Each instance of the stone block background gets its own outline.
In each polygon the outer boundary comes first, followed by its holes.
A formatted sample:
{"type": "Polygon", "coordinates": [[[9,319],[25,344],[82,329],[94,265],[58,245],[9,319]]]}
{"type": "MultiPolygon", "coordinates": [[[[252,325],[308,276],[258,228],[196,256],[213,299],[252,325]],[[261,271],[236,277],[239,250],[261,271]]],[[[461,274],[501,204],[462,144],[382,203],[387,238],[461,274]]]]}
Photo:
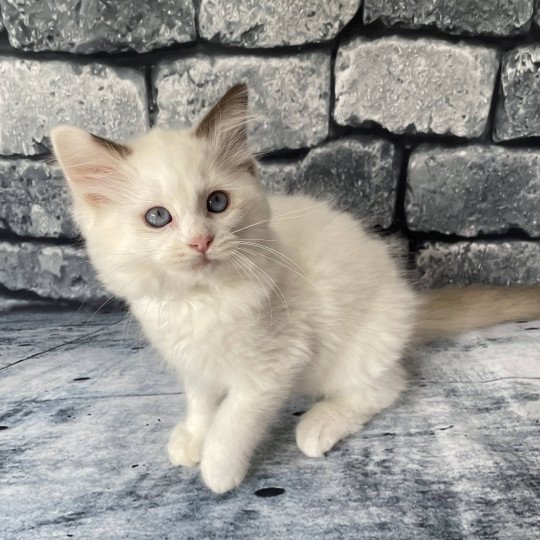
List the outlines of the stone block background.
{"type": "Polygon", "coordinates": [[[259,168],[261,180],[271,193],[308,193],[330,199],[374,227],[381,234],[397,234],[409,245],[411,277],[420,287],[438,287],[450,283],[540,283],[540,0],[237,0],[41,0],[0,0],[0,308],[30,301],[99,305],[108,297],[96,282],[69,214],[69,200],[61,176],[50,160],[49,129],[60,123],[71,123],[119,141],[153,126],[182,127],[194,122],[229,86],[240,81],[249,82],[254,109],[260,116],[249,133],[254,147],[264,152],[259,168]]]}

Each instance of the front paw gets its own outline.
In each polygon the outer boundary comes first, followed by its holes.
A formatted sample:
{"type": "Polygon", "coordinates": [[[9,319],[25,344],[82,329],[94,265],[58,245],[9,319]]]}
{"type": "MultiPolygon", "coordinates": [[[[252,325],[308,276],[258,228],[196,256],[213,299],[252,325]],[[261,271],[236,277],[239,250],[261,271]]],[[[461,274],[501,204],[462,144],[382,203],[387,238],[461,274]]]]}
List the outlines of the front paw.
{"type": "Polygon", "coordinates": [[[171,463],[176,466],[195,467],[201,460],[202,438],[195,436],[187,430],[183,422],[177,425],[171,434],[167,447],[168,456],[171,463]]]}
{"type": "Polygon", "coordinates": [[[344,428],[340,421],[339,415],[331,414],[324,414],[327,412],[321,407],[315,406],[313,409],[305,413],[302,417],[296,428],[296,441],[298,446],[303,453],[309,457],[321,457],[333,447],[344,435],[344,428]]]}
{"type": "Polygon", "coordinates": [[[219,494],[229,491],[239,486],[242,482],[246,475],[249,463],[241,459],[237,456],[234,457],[228,456],[226,451],[217,451],[205,449],[202,457],[201,466],[201,471],[204,482],[214,493],[219,494]]]}

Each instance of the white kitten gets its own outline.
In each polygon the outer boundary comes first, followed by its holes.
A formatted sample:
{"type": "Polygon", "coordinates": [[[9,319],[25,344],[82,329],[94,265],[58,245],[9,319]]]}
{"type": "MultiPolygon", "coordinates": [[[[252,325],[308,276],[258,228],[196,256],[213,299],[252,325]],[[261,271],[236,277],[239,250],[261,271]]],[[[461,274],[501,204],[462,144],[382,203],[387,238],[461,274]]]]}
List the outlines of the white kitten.
{"type": "MultiPolygon", "coordinates": [[[[188,407],[187,418],[174,429],[167,447],[171,461],[176,465],[200,466],[205,483],[218,494],[240,485],[249,467],[250,458],[278,410],[293,392],[311,396],[317,402],[301,417],[296,430],[297,445],[307,456],[322,456],[342,438],[360,429],[373,415],[392,404],[406,384],[400,359],[412,338],[419,299],[405,281],[386,241],[366,233],[352,217],[306,197],[266,197],[256,176],[254,159],[248,148],[246,135],[247,87],[241,83],[230,90],[195,129],[176,132],[156,129],[124,146],[71,127],[57,127],[52,134],[55,153],[65,173],[73,195],[75,218],[87,242],[89,255],[107,289],[126,300],[152,343],[183,378],[188,407]]],[[[425,299],[417,338],[431,338],[472,326],[538,314],[538,289],[510,291],[519,303],[515,311],[502,313],[499,291],[486,307],[484,290],[441,292],[425,299]],[[478,301],[467,305],[470,321],[460,317],[461,303],[473,295],[478,301]],[[448,298],[460,298],[454,310],[444,308],[448,298]]]]}

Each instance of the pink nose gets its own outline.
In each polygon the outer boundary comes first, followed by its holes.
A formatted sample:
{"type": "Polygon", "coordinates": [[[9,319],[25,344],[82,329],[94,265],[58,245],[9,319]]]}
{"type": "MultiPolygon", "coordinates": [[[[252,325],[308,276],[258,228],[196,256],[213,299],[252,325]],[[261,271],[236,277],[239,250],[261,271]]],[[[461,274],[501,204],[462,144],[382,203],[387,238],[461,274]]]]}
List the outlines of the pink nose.
{"type": "Polygon", "coordinates": [[[213,240],[213,237],[208,235],[201,235],[203,236],[198,236],[192,239],[188,244],[191,247],[195,249],[201,253],[206,253],[208,250],[210,245],[213,240]]]}

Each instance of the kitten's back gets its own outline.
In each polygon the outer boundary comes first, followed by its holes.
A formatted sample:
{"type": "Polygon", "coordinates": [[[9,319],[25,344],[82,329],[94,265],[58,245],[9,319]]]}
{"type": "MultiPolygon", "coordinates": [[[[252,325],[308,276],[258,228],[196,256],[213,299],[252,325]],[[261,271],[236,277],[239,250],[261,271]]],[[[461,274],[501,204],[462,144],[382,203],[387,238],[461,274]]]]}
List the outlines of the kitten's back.
{"type": "Polygon", "coordinates": [[[269,198],[272,217],[271,224],[285,253],[298,264],[305,276],[304,281],[292,272],[288,276],[296,281],[295,286],[305,288],[307,279],[317,290],[313,297],[319,298],[327,316],[326,323],[331,326],[345,323],[353,331],[369,317],[376,317],[401,318],[402,313],[412,314],[416,301],[400,267],[400,263],[394,255],[394,245],[387,240],[366,231],[360,222],[351,215],[334,209],[326,202],[302,196],[273,196],[269,198]],[[332,320],[332,313],[336,314],[336,320],[332,320]]]}

